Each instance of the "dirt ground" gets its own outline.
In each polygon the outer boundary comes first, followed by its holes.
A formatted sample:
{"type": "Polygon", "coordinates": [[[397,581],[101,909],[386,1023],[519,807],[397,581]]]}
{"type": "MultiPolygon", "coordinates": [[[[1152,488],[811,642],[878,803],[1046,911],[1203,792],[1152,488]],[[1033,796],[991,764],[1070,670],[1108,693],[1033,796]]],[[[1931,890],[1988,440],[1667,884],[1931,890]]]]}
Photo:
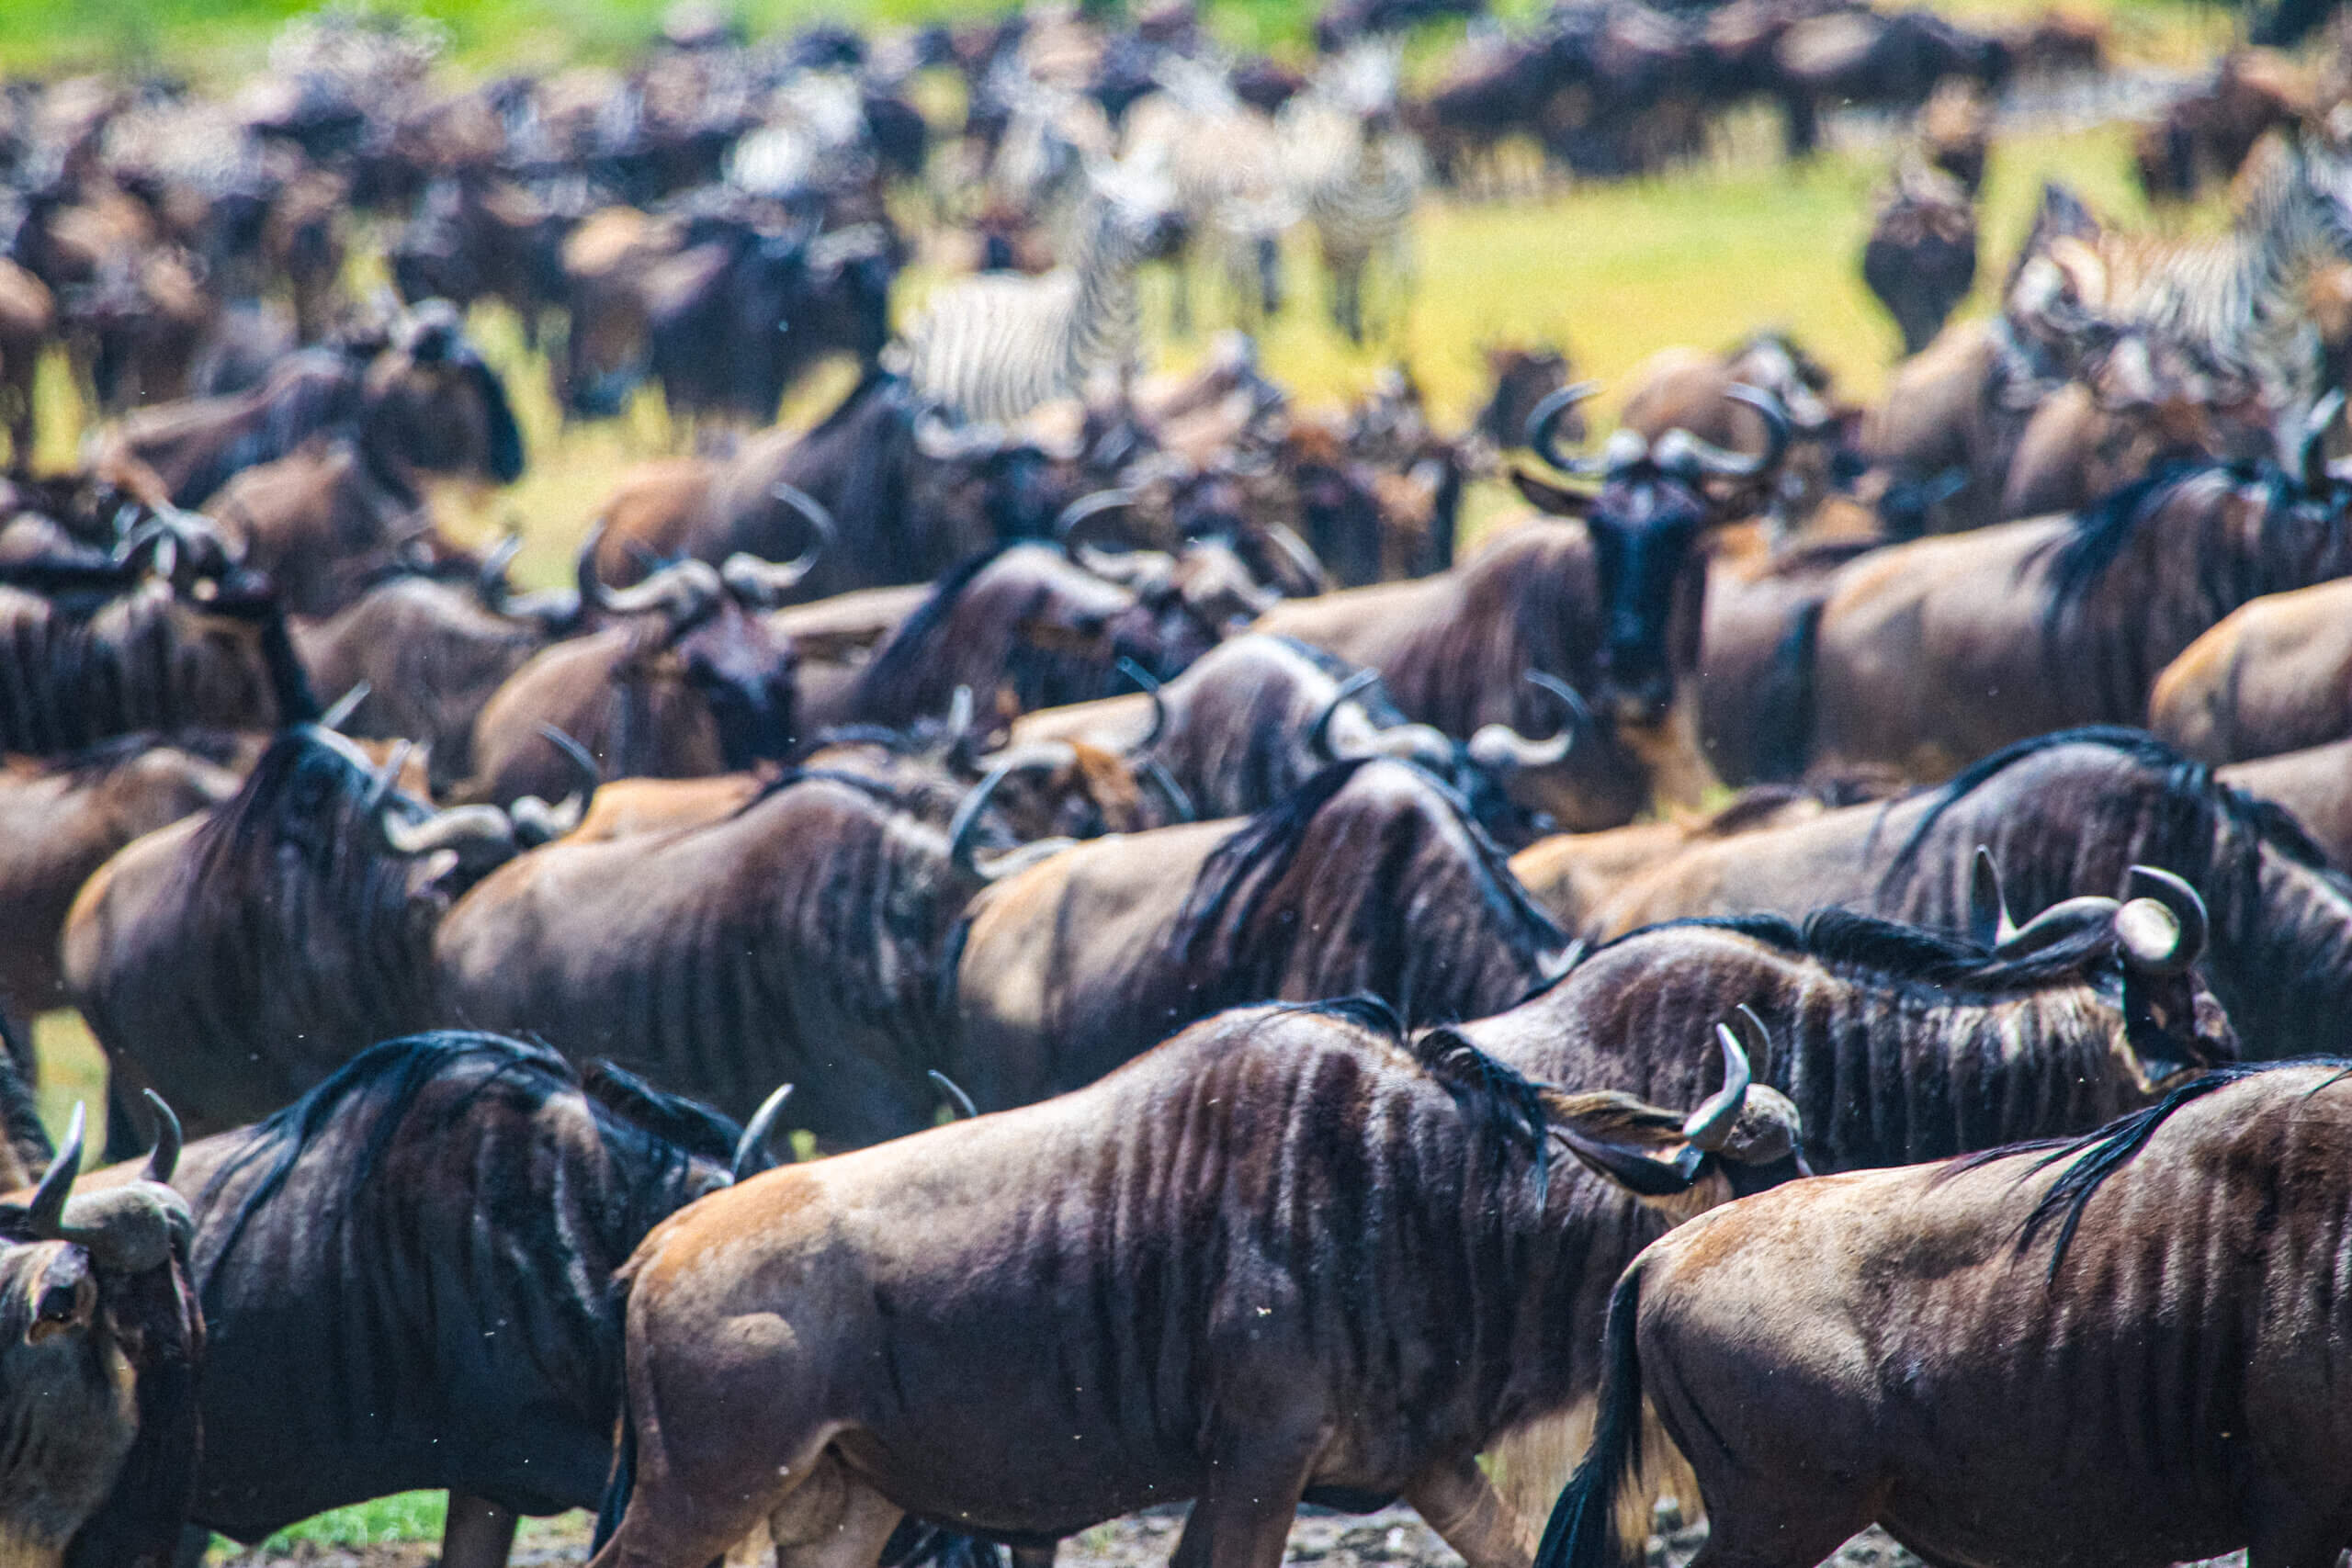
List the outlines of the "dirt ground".
{"type": "MultiPolygon", "coordinates": [[[[1304,1509],[1290,1536],[1287,1562],[1326,1568],[1460,1568],[1461,1561],[1407,1507],[1400,1506],[1364,1517],[1304,1509]]],[[[1125,1517],[1096,1528],[1063,1544],[1056,1568],[1160,1568],[1173,1552],[1184,1509],[1174,1506],[1125,1517]]],[[[306,1544],[281,1557],[247,1554],[215,1556],[209,1568],[434,1568],[438,1543],[417,1541],[363,1548],[328,1548],[306,1544]]],[[[514,1568],[571,1568],[586,1560],[589,1526],[584,1515],[526,1523],[511,1561],[514,1568]]],[[[1874,1529],[1855,1538],[1824,1568],[1923,1568],[1918,1560],[1874,1529]]],[[[1703,1526],[1651,1537],[1647,1568],[1684,1568],[1706,1539],[1703,1526]]]]}

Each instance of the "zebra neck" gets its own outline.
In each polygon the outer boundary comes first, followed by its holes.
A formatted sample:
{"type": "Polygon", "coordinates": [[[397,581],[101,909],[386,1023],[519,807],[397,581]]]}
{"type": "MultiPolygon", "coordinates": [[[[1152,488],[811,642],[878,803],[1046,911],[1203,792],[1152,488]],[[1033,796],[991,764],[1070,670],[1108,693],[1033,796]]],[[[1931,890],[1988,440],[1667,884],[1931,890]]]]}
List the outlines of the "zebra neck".
{"type": "Polygon", "coordinates": [[[1139,349],[1139,306],[1135,276],[1136,262],[1108,240],[1102,231],[1113,220],[1106,212],[1091,215],[1094,220],[1081,226],[1078,238],[1078,254],[1071,259],[1077,285],[1070,343],[1073,371],[1080,373],[1095,367],[1130,364],[1139,349]]]}

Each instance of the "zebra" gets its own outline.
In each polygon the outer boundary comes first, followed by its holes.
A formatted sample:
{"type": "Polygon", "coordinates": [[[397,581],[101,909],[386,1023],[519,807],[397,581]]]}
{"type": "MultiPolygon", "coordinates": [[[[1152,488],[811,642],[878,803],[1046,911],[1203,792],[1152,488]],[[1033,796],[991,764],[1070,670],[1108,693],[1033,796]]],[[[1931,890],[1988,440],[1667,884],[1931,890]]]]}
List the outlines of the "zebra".
{"type": "Polygon", "coordinates": [[[2309,140],[2296,144],[2274,138],[2258,148],[2241,174],[2239,213],[2228,235],[2186,240],[2101,233],[2093,245],[2103,276],[2105,304],[2091,312],[2114,330],[2142,332],[2170,341],[2221,373],[2251,383],[2284,428],[2295,428],[2320,393],[2320,341],[2309,310],[2306,288],[2315,270],[2352,257],[2352,161],[2309,140]]]}
{"type": "Polygon", "coordinates": [[[1124,394],[1141,350],[1136,269],[1145,260],[1166,250],[1177,233],[1171,190],[1163,174],[1144,164],[1091,165],[1062,264],[1040,277],[986,273],[944,284],[930,297],[894,357],[917,392],[949,414],[978,422],[1009,424],[1049,400],[1083,395],[1096,378],[1114,375],[1124,394]]]}
{"type": "MultiPolygon", "coordinates": [[[[1283,236],[1300,215],[1283,177],[1282,143],[1272,117],[1240,101],[1222,71],[1197,61],[1172,55],[1154,68],[1159,90],[1131,107],[1125,119],[1125,145],[1128,157],[1158,157],[1168,168],[1186,226],[1188,250],[1206,250],[1223,277],[1238,324],[1253,328],[1281,310],[1280,248],[1283,236]]],[[[1175,257],[1172,330],[1181,337],[1193,332],[1188,255],[1175,257]]]]}
{"type": "Polygon", "coordinates": [[[1366,271],[1375,259],[1383,263],[1408,292],[1411,283],[1410,221],[1427,175],[1419,140],[1400,125],[1397,104],[1398,54],[1393,43],[1367,42],[1354,46],[1327,64],[1311,85],[1284,106],[1278,119],[1286,172],[1295,199],[1314,230],[1329,284],[1332,321],[1353,344],[1364,342],[1363,287],[1366,271]]]}

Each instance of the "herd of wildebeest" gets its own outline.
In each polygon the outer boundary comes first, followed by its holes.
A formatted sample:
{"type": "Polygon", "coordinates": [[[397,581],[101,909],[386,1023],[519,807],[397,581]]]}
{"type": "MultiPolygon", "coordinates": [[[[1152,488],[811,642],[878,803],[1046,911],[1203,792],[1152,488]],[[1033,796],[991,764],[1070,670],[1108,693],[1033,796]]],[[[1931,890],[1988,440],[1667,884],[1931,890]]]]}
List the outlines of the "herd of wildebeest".
{"type": "Polygon", "coordinates": [[[1710,1520],[1704,1568],[1807,1568],[1874,1521],[1935,1565],[2158,1564],[2249,1548],[2254,1568],[2331,1568],[2352,1531],[2352,468],[2337,464],[2352,348],[2352,73],[2334,45],[2233,54],[2139,138],[2153,197],[2230,186],[2222,230],[2121,226],[2053,186],[1982,316],[1946,321],[1976,272],[1973,194],[2018,80],[2102,69],[2098,29],[2062,16],[2007,36],[1839,0],[1736,0],[1702,12],[1576,0],[1517,29],[1481,24],[1431,87],[1407,85],[1394,35],[1449,4],[1339,0],[1304,64],[1223,53],[1182,0],[871,38],[837,27],[762,40],[684,9],[638,63],[448,87],[428,29],[367,12],[302,17],[236,94],[80,77],[0,90],[0,371],[13,462],[0,493],[0,1533],[4,1568],[150,1568],[386,1493],[446,1489],[450,1568],[501,1568],[519,1516],[600,1506],[596,1568],[700,1568],[764,1531],[781,1568],[1051,1561],[1057,1540],[1138,1507],[1191,1500],[1178,1568],[1277,1568],[1296,1506],[1412,1505],[1472,1568],[1631,1568],[1662,1495],[1710,1520]],[[1783,107],[1793,157],[1849,103],[1906,116],[1862,266],[1909,352],[1870,407],[1785,334],[1659,353],[1607,394],[1541,344],[1492,345],[1493,398],[1469,429],[1442,431],[1401,369],[1338,413],[1303,408],[1263,372],[1250,339],[1306,254],[1333,331],[1376,340],[1410,304],[1412,213],[1432,182],[1475,199],[1492,144],[1533,148],[1559,178],[1653,172],[1752,98],[1783,107]],[[526,470],[506,378],[468,334],[486,301],[517,315],[574,422],[661,400],[694,453],[638,463],[587,520],[573,586],[521,588],[439,508],[526,470]],[[105,1122],[52,1143],[33,1106],[32,1017],[70,1005],[106,1054],[105,1122]],[[1181,374],[1141,362],[1136,276],[1170,257],[1233,324],[1181,374]],[[35,471],[38,362],[100,411],[74,468],[35,471]],[[855,383],[813,429],[775,423],[786,392],[843,355],[855,383]],[[1534,510],[1455,548],[1464,488],[1507,479],[1534,510]],[[893,279],[918,250],[945,280],[893,319],[893,279]]]}

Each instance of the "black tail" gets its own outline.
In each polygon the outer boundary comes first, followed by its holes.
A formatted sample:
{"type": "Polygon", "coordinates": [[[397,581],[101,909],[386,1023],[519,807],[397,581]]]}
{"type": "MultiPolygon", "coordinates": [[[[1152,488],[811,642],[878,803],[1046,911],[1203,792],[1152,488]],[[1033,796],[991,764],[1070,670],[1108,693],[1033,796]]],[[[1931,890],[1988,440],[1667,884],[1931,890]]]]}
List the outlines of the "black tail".
{"type": "Polygon", "coordinates": [[[1814,726],[1815,645],[1826,597],[1816,597],[1800,608],[1791,621],[1775,655],[1774,666],[1760,693],[1758,755],[1755,760],[1758,782],[1785,782],[1802,779],[1811,760],[1814,726]]]}
{"type": "Polygon", "coordinates": [[[1644,1543],[1629,1545],[1619,1538],[1616,1504],[1623,1487],[1640,1479],[1643,1394],[1636,1341],[1640,1270],[1638,1260],[1613,1290],[1606,1320],[1603,1372],[1599,1393],[1599,1409],[1589,1452],[1555,1505],[1533,1568],[1640,1568],[1644,1543]]]}
{"type": "MultiPolygon", "coordinates": [[[[611,1539],[626,1513],[634,1486],[639,1445],[625,1386],[621,1397],[617,1438],[610,1476],[599,1506],[592,1539],[592,1553],[601,1551],[611,1539]]],[[[623,1282],[619,1319],[621,1343],[626,1346],[627,1285],[623,1282]]]]}

